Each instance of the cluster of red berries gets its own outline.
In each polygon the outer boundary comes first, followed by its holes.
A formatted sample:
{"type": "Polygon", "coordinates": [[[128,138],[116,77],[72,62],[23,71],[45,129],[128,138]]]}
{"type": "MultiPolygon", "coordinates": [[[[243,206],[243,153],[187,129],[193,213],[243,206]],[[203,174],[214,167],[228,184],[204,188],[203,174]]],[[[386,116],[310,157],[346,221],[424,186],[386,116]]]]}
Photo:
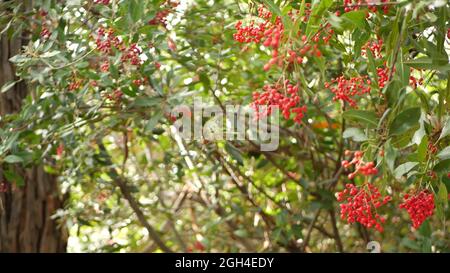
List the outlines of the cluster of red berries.
{"type": "MultiPolygon", "coordinates": [[[[367,75],[363,76],[355,77],[348,79],[343,76],[333,79],[329,82],[325,82],[325,88],[328,88],[331,92],[335,94],[333,101],[341,100],[342,102],[346,102],[352,107],[357,107],[356,100],[352,97],[358,96],[362,96],[371,92],[371,81],[367,75]]],[[[380,89],[384,88],[387,83],[389,79],[389,73],[390,69],[385,66],[376,69],[378,81],[377,82],[380,89]]]]}
{"type": "Polygon", "coordinates": [[[149,20],[148,24],[151,25],[161,25],[165,27],[167,26],[167,21],[166,17],[170,14],[170,10],[166,9],[163,10],[159,11],[158,11],[154,18],[150,20],[149,20]]]}
{"type": "Polygon", "coordinates": [[[42,17],[42,24],[41,28],[40,37],[45,40],[49,38],[51,35],[52,34],[48,27],[47,22],[46,23],[48,12],[44,10],[40,10],[38,16],[42,17]]]}
{"type": "Polygon", "coordinates": [[[143,85],[148,83],[148,79],[149,78],[145,77],[142,79],[135,79],[132,81],[134,85],[139,86],[143,85]]]}
{"type": "Polygon", "coordinates": [[[379,172],[378,171],[375,167],[375,166],[374,162],[367,162],[363,161],[363,152],[361,151],[355,151],[354,154],[352,151],[346,150],[345,153],[346,156],[350,156],[353,154],[353,158],[351,161],[345,160],[342,161],[341,164],[346,169],[352,166],[353,164],[355,167],[355,171],[349,174],[347,178],[352,179],[359,173],[365,176],[375,175],[379,172]]]}
{"type": "Polygon", "coordinates": [[[141,60],[139,57],[139,56],[142,52],[142,50],[138,47],[136,43],[132,43],[128,49],[124,50],[123,54],[121,58],[122,61],[131,61],[129,62],[133,65],[140,65],[142,61],[141,60]]]}
{"type": "MultiPolygon", "coordinates": [[[[362,54],[363,56],[367,56],[367,50],[368,50],[372,53],[373,57],[377,59],[381,59],[383,58],[381,53],[382,51],[383,44],[383,40],[382,39],[378,37],[377,40],[367,42],[362,48],[362,54]]],[[[386,66],[386,62],[384,62],[383,66],[376,69],[378,81],[378,85],[380,89],[384,88],[389,79],[389,73],[390,69],[386,66]]]]}
{"type": "MultiPolygon", "coordinates": [[[[129,61],[133,65],[140,65],[142,62],[139,56],[142,52],[136,43],[131,44],[128,48],[124,45],[120,38],[114,34],[114,30],[110,28],[110,29],[106,30],[103,28],[98,29],[98,35],[96,41],[97,49],[102,52],[106,54],[110,54],[113,48],[115,48],[122,52],[121,61],[129,61]]],[[[107,61],[101,65],[101,69],[104,73],[109,70],[109,64],[107,61]]]]}
{"type": "Polygon", "coordinates": [[[110,0],[95,0],[94,3],[97,4],[109,5],[110,4],[110,0]]]}
{"type": "Polygon", "coordinates": [[[107,93],[102,95],[107,99],[108,99],[117,103],[120,102],[121,99],[123,95],[123,92],[119,89],[117,89],[112,92],[113,93],[107,93]]]}
{"type": "Polygon", "coordinates": [[[377,67],[378,85],[381,90],[385,86],[389,79],[389,68],[385,66],[384,67],[378,68],[377,67]]]}
{"type": "Polygon", "coordinates": [[[166,1],[162,6],[163,9],[157,12],[154,18],[148,21],[148,24],[157,26],[158,25],[165,27],[167,26],[167,16],[171,13],[172,13],[175,8],[179,5],[179,2],[175,1],[166,1]]]}
{"type": "Polygon", "coordinates": [[[366,76],[354,77],[347,79],[343,76],[334,79],[330,82],[325,82],[325,88],[329,88],[331,92],[335,94],[333,101],[341,100],[342,102],[346,102],[353,107],[357,107],[356,101],[351,97],[357,96],[361,96],[370,93],[371,89],[370,86],[371,82],[367,75],[366,76]]]}
{"type": "Polygon", "coordinates": [[[413,195],[406,194],[403,196],[404,202],[398,206],[401,208],[401,209],[406,209],[412,221],[412,226],[416,229],[428,218],[433,215],[434,210],[435,206],[434,199],[434,195],[426,190],[423,190],[417,194],[413,195]]]}
{"type": "Polygon", "coordinates": [[[134,81],[133,79],[133,84],[137,86],[141,86],[143,81],[139,79],[135,79],[134,81]]]}
{"type": "MultiPolygon", "coordinates": [[[[410,75],[409,80],[409,85],[415,89],[420,85],[423,85],[424,80],[423,77],[417,78],[412,75],[410,75]]],[[[411,73],[415,70],[412,68],[410,68],[410,73],[411,73]]],[[[422,71],[420,69],[421,74],[422,75],[422,71]]]]}
{"type": "Polygon", "coordinates": [[[409,77],[409,82],[410,86],[414,88],[415,90],[419,85],[423,85],[423,83],[424,79],[422,78],[417,79],[416,77],[412,76],[409,77]]]}
{"type": "Polygon", "coordinates": [[[103,72],[108,72],[110,67],[110,64],[108,60],[104,61],[100,66],[100,70],[103,72]]]}
{"type": "MultiPolygon", "coordinates": [[[[375,1],[369,0],[344,0],[344,11],[347,12],[358,10],[367,6],[368,9],[373,12],[377,12],[377,5],[374,4],[375,1]]],[[[390,7],[389,5],[381,5],[381,8],[386,15],[389,11],[390,7]]],[[[389,0],[380,0],[381,3],[385,3],[390,1],[389,0]]]]}
{"type": "Polygon", "coordinates": [[[362,48],[362,55],[365,56],[367,55],[367,50],[370,50],[374,58],[382,58],[381,51],[382,51],[383,41],[382,39],[378,38],[378,39],[374,41],[370,41],[365,44],[362,48]]]}
{"type": "Polygon", "coordinates": [[[347,202],[340,205],[340,213],[341,219],[345,220],[349,223],[357,222],[368,228],[374,228],[381,232],[383,232],[382,224],[387,220],[378,214],[376,210],[390,201],[392,197],[388,196],[383,197],[377,188],[373,184],[367,183],[359,187],[352,184],[345,184],[346,188],[342,191],[335,194],[338,202],[347,202]]]}
{"type": "MultiPolygon", "coordinates": [[[[376,187],[366,182],[360,189],[352,184],[346,184],[346,190],[336,193],[337,200],[340,202],[347,201],[347,203],[340,205],[341,209],[341,218],[348,221],[349,223],[358,222],[369,228],[375,226],[375,228],[381,232],[383,230],[379,222],[384,223],[385,220],[377,214],[373,217],[372,208],[376,209],[390,201],[392,197],[388,196],[383,198],[376,187]],[[363,187],[367,184],[367,188],[363,187]]],[[[399,207],[407,210],[413,223],[413,227],[417,229],[427,218],[433,215],[434,207],[434,195],[426,190],[424,190],[419,193],[414,195],[404,194],[404,202],[399,207]]],[[[353,159],[350,161],[345,160],[341,162],[344,168],[348,168],[353,165],[355,166],[355,171],[349,174],[347,178],[352,179],[359,173],[366,176],[378,174],[373,162],[365,162],[362,160],[363,154],[361,151],[352,152],[347,150],[344,155],[349,156],[353,154],[353,159]]]]}
{"type": "Polygon", "coordinates": [[[40,37],[44,39],[48,39],[51,35],[52,34],[48,28],[44,23],[42,26],[42,27],[40,35],[40,37]]]}
{"type": "Polygon", "coordinates": [[[286,119],[290,119],[291,113],[294,113],[294,122],[301,124],[302,119],[307,109],[305,105],[301,106],[300,101],[298,86],[290,84],[288,80],[287,80],[282,84],[265,85],[263,88],[264,92],[261,93],[257,92],[253,92],[253,101],[251,105],[255,111],[258,118],[270,115],[275,107],[280,109],[284,118],[286,119]]]}
{"type": "Polygon", "coordinates": [[[250,22],[250,24],[244,27],[242,21],[238,21],[235,26],[235,28],[237,32],[233,34],[234,39],[239,42],[242,43],[248,43],[252,42],[259,43],[264,36],[264,35],[266,28],[266,23],[262,23],[257,26],[256,27],[254,21],[250,22]]]}
{"type": "Polygon", "coordinates": [[[430,142],[427,147],[427,152],[431,154],[436,154],[438,150],[437,146],[430,142]]]}
{"type": "Polygon", "coordinates": [[[75,80],[71,82],[70,81],[68,88],[69,92],[70,91],[78,90],[80,87],[82,83],[82,81],[80,80],[75,80]]]}
{"type": "Polygon", "coordinates": [[[111,27],[107,30],[101,27],[97,32],[98,34],[96,41],[97,49],[102,52],[106,54],[110,54],[112,50],[113,46],[114,47],[120,50],[124,50],[124,47],[121,40],[114,34],[114,31],[111,27]]]}
{"type": "MultiPolygon", "coordinates": [[[[274,65],[282,66],[285,62],[289,64],[302,64],[305,56],[307,55],[321,57],[322,53],[319,49],[319,44],[322,40],[327,45],[334,32],[331,28],[331,24],[320,25],[318,32],[313,35],[308,42],[306,35],[301,35],[301,32],[296,33],[297,37],[301,39],[301,43],[296,43],[296,47],[290,46],[287,48],[285,53],[280,53],[280,44],[283,40],[285,45],[293,45],[293,41],[284,41],[286,37],[284,37],[284,26],[280,17],[276,17],[274,22],[271,22],[272,13],[268,11],[262,6],[258,8],[258,15],[263,21],[257,25],[254,20],[244,27],[242,21],[238,21],[235,26],[236,32],[233,36],[235,40],[241,43],[251,43],[249,42],[259,43],[268,48],[272,49],[272,57],[269,62],[264,65],[263,69],[267,71],[274,65]]],[[[289,15],[293,22],[300,12],[289,11],[289,15]]]]}

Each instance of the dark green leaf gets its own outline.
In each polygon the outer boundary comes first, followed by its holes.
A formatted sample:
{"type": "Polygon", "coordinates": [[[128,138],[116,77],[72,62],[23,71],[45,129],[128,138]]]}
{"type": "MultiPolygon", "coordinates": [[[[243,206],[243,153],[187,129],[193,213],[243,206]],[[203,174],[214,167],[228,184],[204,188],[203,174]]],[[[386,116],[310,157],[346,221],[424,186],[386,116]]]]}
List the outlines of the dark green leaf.
{"type": "Polygon", "coordinates": [[[347,111],[343,113],[343,117],[345,118],[352,119],[362,122],[365,126],[368,126],[373,128],[377,127],[378,121],[377,114],[376,116],[375,112],[362,110],[357,110],[353,109],[347,111]]]}
{"type": "Polygon", "coordinates": [[[227,142],[225,146],[225,150],[230,154],[233,159],[237,161],[240,165],[243,165],[244,163],[243,157],[239,149],[238,149],[233,145],[231,143],[227,142]]]}
{"type": "Polygon", "coordinates": [[[410,108],[405,110],[396,116],[389,128],[389,131],[390,135],[397,135],[402,134],[411,129],[417,126],[419,126],[419,121],[421,113],[421,111],[419,107],[414,107],[416,108],[410,108]]]}
{"type": "Polygon", "coordinates": [[[16,155],[9,155],[5,157],[4,161],[8,163],[19,163],[24,161],[24,159],[23,158],[16,155]]]}

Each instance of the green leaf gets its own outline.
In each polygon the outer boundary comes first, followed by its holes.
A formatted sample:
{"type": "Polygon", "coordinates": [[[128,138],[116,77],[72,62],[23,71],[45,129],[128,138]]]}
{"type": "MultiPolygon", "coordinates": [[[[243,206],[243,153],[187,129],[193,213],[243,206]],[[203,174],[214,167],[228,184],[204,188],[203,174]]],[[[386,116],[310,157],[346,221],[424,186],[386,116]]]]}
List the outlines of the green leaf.
{"type": "Polygon", "coordinates": [[[406,163],[399,165],[394,171],[394,175],[396,179],[400,179],[401,177],[409,172],[420,163],[416,162],[406,162],[406,163]]]}
{"type": "Polygon", "coordinates": [[[367,137],[361,129],[351,127],[353,128],[348,128],[344,131],[343,136],[345,138],[352,138],[354,141],[359,142],[365,141],[368,139],[367,137]]]}
{"type": "Polygon", "coordinates": [[[448,200],[448,192],[446,187],[444,183],[440,183],[439,188],[438,194],[438,198],[439,202],[443,204],[443,205],[447,204],[448,200]]]}
{"type": "Polygon", "coordinates": [[[417,69],[434,70],[438,70],[442,72],[445,72],[450,71],[450,64],[436,64],[434,63],[432,58],[424,57],[413,60],[407,61],[403,63],[409,66],[417,69]]]}
{"type": "Polygon", "coordinates": [[[148,131],[149,131],[153,130],[158,123],[161,118],[162,118],[164,112],[160,111],[159,112],[152,116],[148,121],[145,126],[145,130],[148,131]]]}
{"type": "Polygon", "coordinates": [[[374,57],[371,50],[366,50],[366,54],[368,58],[369,62],[369,64],[368,68],[370,72],[372,75],[373,79],[377,86],[378,88],[378,76],[376,66],[374,59],[374,57]]]}
{"type": "Polygon", "coordinates": [[[131,0],[130,2],[129,9],[129,15],[133,22],[135,23],[141,18],[143,10],[143,3],[144,1],[135,0],[131,0]]]}
{"type": "Polygon", "coordinates": [[[363,122],[366,125],[373,128],[377,127],[378,121],[377,115],[373,111],[369,111],[352,109],[344,112],[343,115],[344,118],[353,119],[363,122]]]}
{"type": "Polygon", "coordinates": [[[449,173],[450,171],[450,159],[446,159],[446,160],[441,161],[434,166],[433,171],[435,171],[437,173],[449,173]]]}
{"type": "Polygon", "coordinates": [[[429,112],[430,110],[430,103],[429,105],[430,99],[427,93],[426,93],[422,90],[418,88],[417,87],[414,91],[414,94],[420,99],[422,106],[426,112],[429,112]]]}
{"type": "Polygon", "coordinates": [[[230,154],[232,158],[236,160],[239,164],[239,165],[243,165],[244,163],[244,161],[241,153],[239,149],[238,149],[233,145],[231,143],[227,142],[225,146],[225,150],[230,154]]]}
{"type": "Polygon", "coordinates": [[[410,68],[405,65],[404,62],[404,55],[402,50],[400,53],[400,61],[397,65],[396,69],[397,69],[399,76],[401,84],[402,82],[402,87],[408,86],[409,85],[410,73],[410,68]]]}
{"type": "MultiPolygon", "coordinates": [[[[427,237],[422,240],[421,252],[424,253],[431,253],[432,251],[432,246],[431,239],[427,237]]],[[[423,226],[427,224],[425,223],[429,221],[427,220],[421,225],[423,226]]],[[[431,228],[430,229],[431,231],[431,228]]]]}
{"type": "Polygon", "coordinates": [[[444,138],[449,135],[450,135],[450,117],[446,117],[448,118],[446,120],[443,128],[440,135],[439,140],[444,138]]]}
{"type": "Polygon", "coordinates": [[[203,85],[205,90],[205,92],[209,92],[210,86],[211,88],[211,83],[209,78],[207,74],[205,73],[200,73],[199,76],[199,78],[203,85]]]}
{"type": "Polygon", "coordinates": [[[162,98],[158,96],[153,96],[155,97],[139,97],[134,101],[133,106],[142,107],[149,107],[153,106],[158,105],[162,102],[162,98]]]}
{"type": "Polygon", "coordinates": [[[402,239],[401,244],[402,245],[406,247],[417,251],[420,250],[420,246],[418,245],[416,241],[411,240],[406,237],[402,239]]]}
{"type": "Polygon", "coordinates": [[[23,158],[16,155],[9,155],[5,157],[4,161],[8,163],[19,163],[24,161],[24,159],[23,158]]]}
{"type": "Polygon", "coordinates": [[[425,237],[428,238],[430,237],[432,232],[431,227],[429,223],[429,220],[427,220],[423,222],[418,231],[419,231],[420,234],[425,237]]]}
{"type": "Polygon", "coordinates": [[[48,58],[53,57],[59,54],[61,52],[59,51],[55,50],[57,51],[52,51],[46,52],[39,56],[42,58],[48,58]]]}
{"type": "Polygon", "coordinates": [[[403,134],[398,135],[394,135],[392,138],[392,144],[394,147],[398,149],[403,148],[411,144],[411,139],[412,139],[414,135],[414,131],[413,130],[409,130],[411,131],[408,131],[403,134]]]}
{"type": "Polygon", "coordinates": [[[18,81],[9,81],[5,83],[2,87],[0,93],[2,93],[6,92],[14,86],[18,81]]]}
{"type": "Polygon", "coordinates": [[[439,159],[443,160],[450,159],[450,146],[448,146],[442,150],[436,155],[439,159]]]}
{"type": "Polygon", "coordinates": [[[387,164],[389,169],[392,173],[394,172],[394,168],[395,162],[397,155],[397,150],[393,147],[391,143],[391,139],[390,139],[385,143],[384,147],[384,151],[386,163],[387,164]]]}
{"type": "Polygon", "coordinates": [[[308,21],[305,33],[309,38],[312,33],[313,31],[317,31],[322,20],[321,19],[322,15],[328,8],[332,6],[333,2],[332,0],[322,0],[320,1],[315,1],[312,5],[312,9],[311,14],[308,21]]]}
{"type": "Polygon", "coordinates": [[[290,30],[292,26],[292,22],[289,16],[283,16],[283,14],[279,7],[273,1],[269,0],[262,0],[262,1],[264,4],[270,11],[273,15],[279,16],[282,20],[285,29],[290,30]]]}
{"type": "Polygon", "coordinates": [[[264,4],[274,15],[282,17],[282,13],[280,9],[273,1],[269,0],[262,0],[262,1],[264,4]]]}
{"type": "Polygon", "coordinates": [[[358,28],[363,29],[365,29],[367,25],[366,18],[366,11],[358,10],[360,11],[353,11],[347,12],[340,16],[340,18],[350,23],[358,28]]]}
{"type": "MultiPolygon", "coordinates": [[[[361,54],[361,50],[362,46],[366,44],[370,37],[370,36],[366,31],[362,31],[359,29],[355,29],[352,34],[352,39],[355,43],[354,44],[354,56],[360,56],[361,54]]],[[[341,49],[342,51],[346,51],[346,49],[344,45],[341,49]]]]}
{"type": "Polygon", "coordinates": [[[426,159],[427,151],[428,141],[428,137],[425,135],[422,139],[418,147],[417,151],[418,157],[418,161],[424,161],[426,159]]]}
{"type": "Polygon", "coordinates": [[[8,181],[17,185],[18,186],[23,186],[25,185],[23,177],[19,175],[15,172],[9,170],[5,170],[3,174],[7,181],[8,181]]]}
{"type": "Polygon", "coordinates": [[[24,55],[16,55],[12,57],[9,60],[10,62],[15,63],[23,63],[28,61],[32,59],[31,58],[24,55]]]}
{"type": "Polygon", "coordinates": [[[419,121],[421,113],[421,111],[419,107],[414,107],[416,108],[410,108],[405,110],[396,116],[389,128],[389,131],[390,135],[400,135],[417,126],[419,126],[419,121]]]}

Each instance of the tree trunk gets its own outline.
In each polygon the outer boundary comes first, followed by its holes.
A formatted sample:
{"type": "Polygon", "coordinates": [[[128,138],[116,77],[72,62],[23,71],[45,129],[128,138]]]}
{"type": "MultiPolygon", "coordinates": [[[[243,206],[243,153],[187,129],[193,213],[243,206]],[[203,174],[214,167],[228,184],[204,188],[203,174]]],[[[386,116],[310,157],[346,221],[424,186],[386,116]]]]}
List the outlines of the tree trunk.
{"type": "MultiPolygon", "coordinates": [[[[57,210],[63,208],[63,202],[59,192],[56,177],[45,172],[42,166],[34,166],[26,169],[19,166],[14,167],[15,172],[24,178],[25,186],[17,187],[6,182],[3,174],[5,167],[0,165],[0,183],[7,185],[6,192],[0,193],[0,252],[65,252],[67,243],[67,230],[64,224],[50,218],[57,210]]],[[[8,59],[21,51],[23,41],[19,39],[9,39],[3,35],[0,39],[0,87],[6,82],[15,78],[14,69],[8,59]]],[[[0,116],[19,111],[21,107],[21,102],[28,92],[26,84],[21,82],[7,92],[0,95],[0,116]]]]}

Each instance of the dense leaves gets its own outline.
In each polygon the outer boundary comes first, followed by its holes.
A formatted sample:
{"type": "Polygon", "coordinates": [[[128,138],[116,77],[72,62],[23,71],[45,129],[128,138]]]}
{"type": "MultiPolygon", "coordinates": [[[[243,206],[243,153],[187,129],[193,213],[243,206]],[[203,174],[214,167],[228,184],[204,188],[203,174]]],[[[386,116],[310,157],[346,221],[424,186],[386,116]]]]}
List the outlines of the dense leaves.
{"type": "MultiPolygon", "coordinates": [[[[8,94],[18,81],[25,81],[32,91],[24,102],[20,113],[0,117],[0,160],[6,171],[0,182],[22,187],[23,182],[13,170],[16,165],[44,164],[47,172],[58,175],[62,191],[70,196],[65,209],[53,215],[70,228],[69,251],[259,251],[364,252],[369,241],[378,240],[383,251],[449,251],[448,224],[448,193],[450,189],[450,69],[449,4],[444,1],[232,1],[163,1],[159,0],[73,1],[36,0],[31,8],[16,1],[0,2],[0,32],[8,39],[20,37],[28,41],[22,52],[9,60],[16,68],[17,80],[3,84],[0,95],[8,94]],[[274,151],[261,151],[259,141],[228,139],[182,139],[173,124],[181,115],[194,116],[192,106],[198,97],[208,106],[240,105],[258,110],[260,106],[281,107],[279,147],[274,151]],[[178,117],[171,110],[181,105],[189,106],[178,117]]],[[[226,124],[219,124],[211,133],[226,132],[226,124]]]]}

